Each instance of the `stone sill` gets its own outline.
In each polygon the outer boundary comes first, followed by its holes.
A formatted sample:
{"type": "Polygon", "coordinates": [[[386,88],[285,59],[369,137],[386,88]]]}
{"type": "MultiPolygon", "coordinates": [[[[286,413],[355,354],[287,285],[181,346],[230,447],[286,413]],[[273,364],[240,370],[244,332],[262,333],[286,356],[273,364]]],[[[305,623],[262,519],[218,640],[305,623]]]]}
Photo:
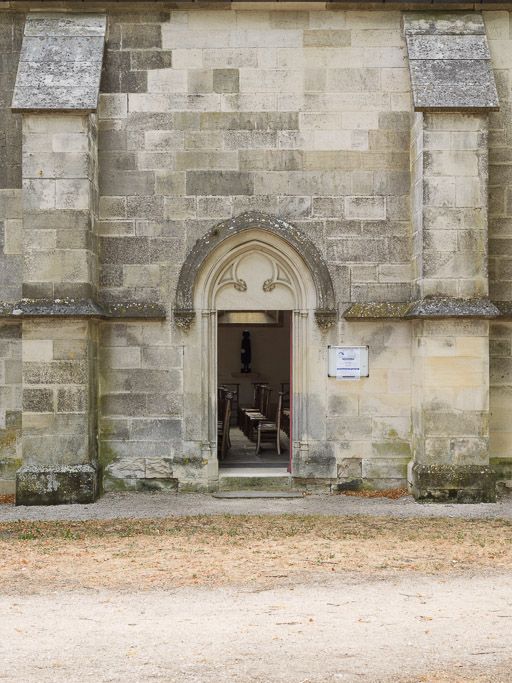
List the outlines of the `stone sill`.
{"type": "Polygon", "coordinates": [[[153,303],[145,303],[130,301],[115,303],[102,303],[89,299],[23,299],[16,303],[0,302],[0,319],[22,319],[38,317],[49,318],[126,319],[165,319],[167,315],[165,308],[159,304],[153,303]]]}

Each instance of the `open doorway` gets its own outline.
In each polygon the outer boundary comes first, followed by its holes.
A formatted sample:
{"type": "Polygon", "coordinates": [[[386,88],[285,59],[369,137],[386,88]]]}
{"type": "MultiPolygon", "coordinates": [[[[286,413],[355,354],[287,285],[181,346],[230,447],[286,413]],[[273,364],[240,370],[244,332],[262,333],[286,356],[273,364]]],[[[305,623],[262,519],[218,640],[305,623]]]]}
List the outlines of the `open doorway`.
{"type": "Polygon", "coordinates": [[[217,344],[218,356],[218,375],[217,379],[218,395],[218,459],[220,468],[266,468],[289,469],[291,434],[291,398],[290,373],[292,348],[291,339],[291,311],[219,311],[217,344]]]}

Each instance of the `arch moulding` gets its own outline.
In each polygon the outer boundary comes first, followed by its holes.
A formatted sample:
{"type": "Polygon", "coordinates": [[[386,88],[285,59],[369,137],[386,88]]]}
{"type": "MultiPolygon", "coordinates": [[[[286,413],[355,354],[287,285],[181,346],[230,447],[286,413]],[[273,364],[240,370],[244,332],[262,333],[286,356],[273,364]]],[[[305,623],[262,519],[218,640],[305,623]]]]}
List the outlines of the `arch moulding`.
{"type": "Polygon", "coordinates": [[[259,231],[278,236],[294,249],[308,270],[313,283],[316,295],[315,318],[318,325],[325,330],[336,323],[337,313],[334,289],[328,268],[322,256],[316,247],[299,229],[280,219],[258,212],[246,212],[235,218],[224,221],[216,225],[197,241],[189,253],[181,269],[178,281],[174,310],[174,321],[180,327],[187,330],[193,322],[196,315],[194,307],[194,291],[198,274],[208,257],[226,240],[247,231],[259,231]]]}

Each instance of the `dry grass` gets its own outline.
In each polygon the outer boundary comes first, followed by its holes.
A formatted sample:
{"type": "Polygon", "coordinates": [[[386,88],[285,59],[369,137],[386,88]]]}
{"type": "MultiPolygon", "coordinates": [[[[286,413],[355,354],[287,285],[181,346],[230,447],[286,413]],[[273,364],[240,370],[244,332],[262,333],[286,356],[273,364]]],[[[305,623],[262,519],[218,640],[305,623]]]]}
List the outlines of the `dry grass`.
{"type": "Polygon", "coordinates": [[[0,524],[0,590],[34,592],[53,589],[108,588],[127,590],[188,586],[238,584],[267,585],[282,581],[320,574],[332,576],[333,572],[381,573],[399,571],[435,573],[477,569],[509,570],[512,565],[512,523],[498,520],[424,519],[304,516],[233,516],[223,515],[160,519],[71,522],[13,522],[0,524]]]}
{"type": "Polygon", "coordinates": [[[410,495],[407,489],[401,488],[391,488],[393,489],[375,490],[347,491],[345,491],[341,494],[353,497],[372,498],[385,498],[395,500],[410,495]]]}
{"type": "Polygon", "coordinates": [[[0,495],[0,505],[14,505],[15,501],[15,496],[13,495],[0,495]]]}
{"type": "Polygon", "coordinates": [[[510,673],[510,669],[512,662],[509,660],[497,666],[490,665],[486,667],[487,671],[474,671],[468,672],[466,665],[460,664],[459,671],[454,670],[415,675],[396,679],[395,677],[384,683],[510,683],[511,679],[510,673]]]}

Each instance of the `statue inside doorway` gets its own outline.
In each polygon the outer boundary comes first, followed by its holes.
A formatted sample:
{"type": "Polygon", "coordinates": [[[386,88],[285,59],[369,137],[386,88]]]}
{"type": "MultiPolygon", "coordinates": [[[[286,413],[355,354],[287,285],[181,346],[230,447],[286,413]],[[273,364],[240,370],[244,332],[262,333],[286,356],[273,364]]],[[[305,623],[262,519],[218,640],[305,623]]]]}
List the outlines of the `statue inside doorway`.
{"type": "Polygon", "coordinates": [[[243,373],[251,373],[251,362],[252,358],[251,349],[251,342],[250,331],[244,330],[242,334],[241,347],[241,362],[242,366],[241,371],[243,373]]]}

